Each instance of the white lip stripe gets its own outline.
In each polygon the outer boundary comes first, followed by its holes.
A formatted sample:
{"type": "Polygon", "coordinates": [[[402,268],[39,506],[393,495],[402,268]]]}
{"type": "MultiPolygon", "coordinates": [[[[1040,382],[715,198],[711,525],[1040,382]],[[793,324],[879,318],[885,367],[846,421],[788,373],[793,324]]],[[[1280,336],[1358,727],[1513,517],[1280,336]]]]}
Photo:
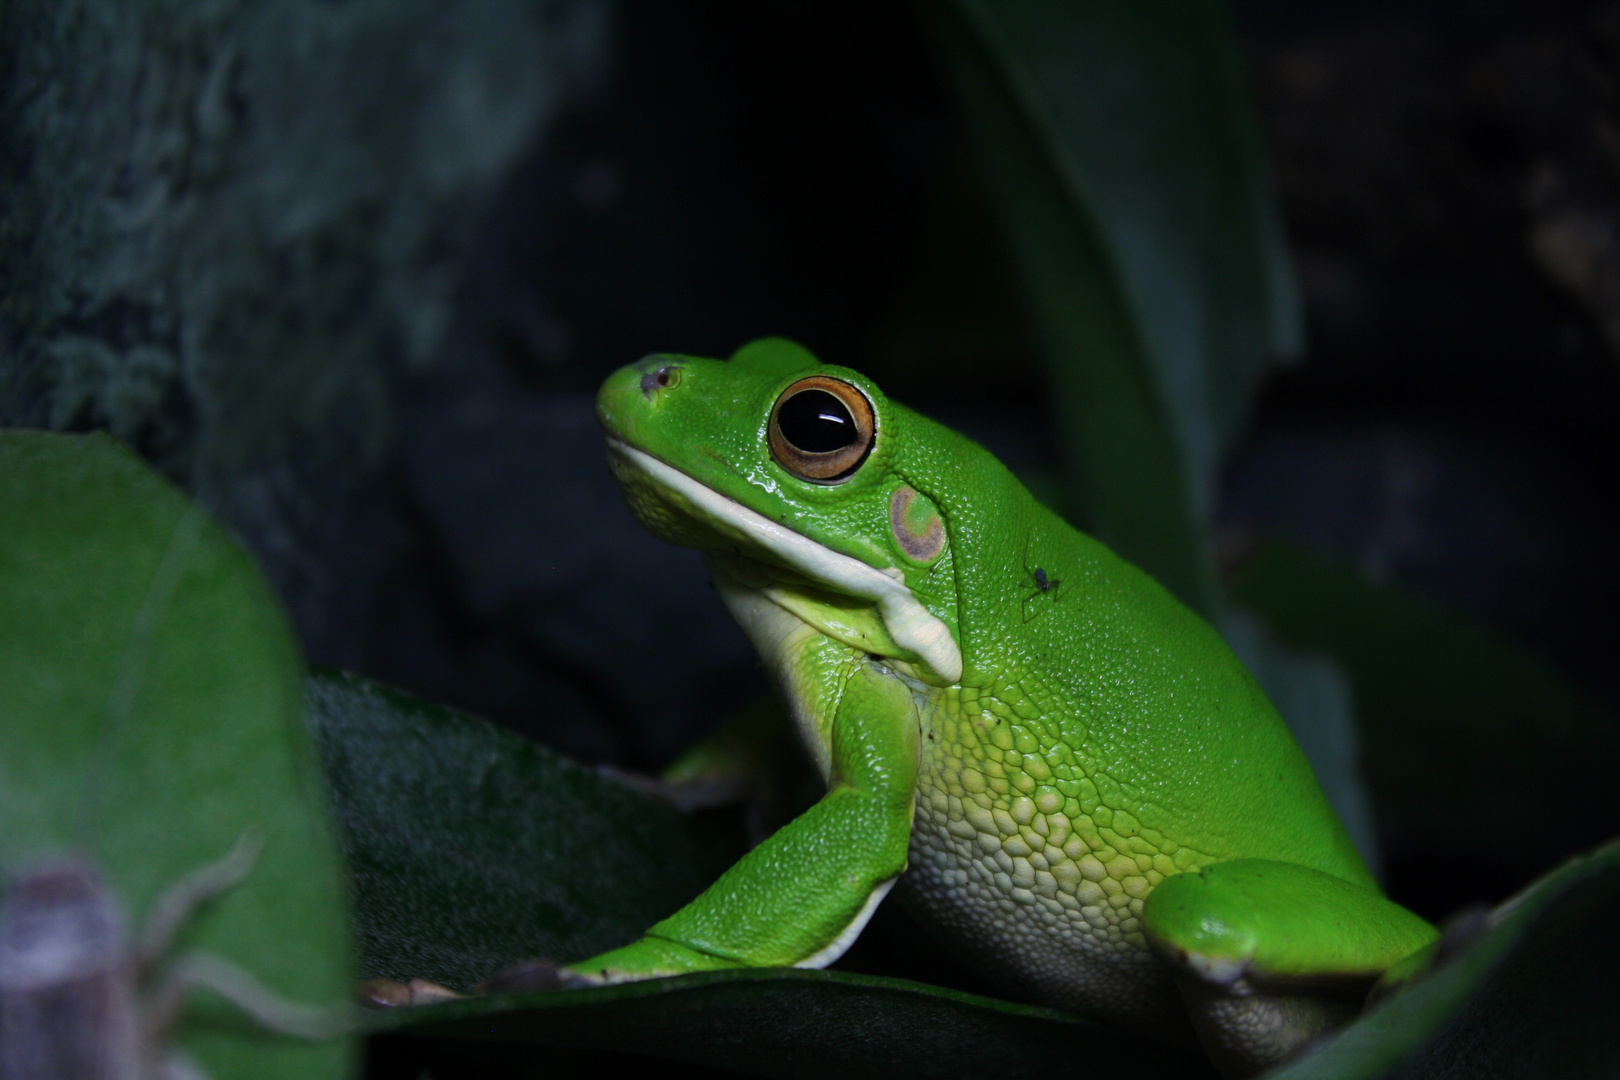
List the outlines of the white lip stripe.
{"type": "Polygon", "coordinates": [[[609,449],[713,518],[726,522],[809,578],[843,594],[874,601],[894,642],[914,653],[948,685],[960,681],[963,668],[962,654],[948,627],[921,604],[905,584],[860,561],[834,551],[771,520],[693,479],[684,473],[618,439],[608,437],[609,449]]]}

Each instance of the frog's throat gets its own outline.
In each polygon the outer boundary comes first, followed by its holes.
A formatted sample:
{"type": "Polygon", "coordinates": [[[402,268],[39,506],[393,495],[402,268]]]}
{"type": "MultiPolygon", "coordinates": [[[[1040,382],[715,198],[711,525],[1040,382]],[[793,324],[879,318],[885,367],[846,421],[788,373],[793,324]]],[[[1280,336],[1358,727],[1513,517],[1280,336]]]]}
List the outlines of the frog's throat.
{"type": "Polygon", "coordinates": [[[964,668],[961,652],[947,625],[928,610],[902,581],[851,557],[832,550],[707,487],[686,474],[612,436],[607,440],[610,452],[647,475],[664,490],[689,506],[693,512],[734,538],[763,549],[790,568],[832,592],[873,602],[895,644],[913,654],[947,686],[959,682],[964,668]]]}

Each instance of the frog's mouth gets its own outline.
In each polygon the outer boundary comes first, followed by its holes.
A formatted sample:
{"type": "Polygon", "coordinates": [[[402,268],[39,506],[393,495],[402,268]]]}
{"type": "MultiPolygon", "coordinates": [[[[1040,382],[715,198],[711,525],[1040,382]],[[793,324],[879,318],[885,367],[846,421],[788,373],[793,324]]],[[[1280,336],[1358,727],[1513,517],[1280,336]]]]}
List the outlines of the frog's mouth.
{"type": "Polygon", "coordinates": [[[610,465],[638,519],[663,540],[705,551],[718,586],[749,589],[823,633],[857,650],[907,663],[923,681],[940,686],[959,683],[963,669],[961,652],[947,625],[915,598],[897,567],[882,570],[830,549],[712,489],[671,466],[611,435],[608,441],[610,465]]]}

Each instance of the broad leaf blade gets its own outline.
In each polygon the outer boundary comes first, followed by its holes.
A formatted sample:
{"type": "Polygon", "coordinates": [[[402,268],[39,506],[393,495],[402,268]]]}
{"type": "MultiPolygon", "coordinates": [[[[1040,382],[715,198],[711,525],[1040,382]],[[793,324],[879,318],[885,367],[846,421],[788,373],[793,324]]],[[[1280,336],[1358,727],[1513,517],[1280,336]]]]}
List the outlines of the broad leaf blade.
{"type": "MultiPolygon", "coordinates": [[[[351,973],[340,872],[304,730],[300,660],[278,606],[248,557],[174,487],[105,435],[75,436],[0,431],[0,842],[8,872],[34,860],[76,851],[93,857],[137,923],[161,891],[182,875],[226,854],[246,834],[262,840],[264,847],[250,876],[199,914],[181,943],[226,957],[287,997],[304,1002],[346,1001],[351,973]]],[[[314,1045],[259,1033],[238,1014],[212,1003],[193,1002],[179,1040],[217,1077],[336,1077],[346,1073],[351,1051],[344,1043],[314,1045]]]]}
{"type": "Polygon", "coordinates": [[[682,814],[668,805],[487,722],[348,675],[317,671],[308,682],[312,717],[355,890],[363,975],[399,979],[421,977],[462,990],[520,961],[543,957],[566,963],[626,943],[694,897],[744,852],[739,830],[712,816],[682,814]]]}
{"type": "Polygon", "coordinates": [[[593,990],[538,993],[432,1007],[410,1021],[418,1032],[638,1052],[743,1071],[753,1075],[788,1078],[838,1076],[896,1080],[903,1077],[1024,1078],[1044,1080],[1059,1062],[1067,1075],[1098,1078],[1133,1074],[1169,1079],[1215,1077],[1197,1050],[1167,1045],[1054,1010],[1014,1004],[897,979],[791,970],[716,972],[593,990]]]}
{"type": "Polygon", "coordinates": [[[932,5],[939,40],[1014,244],[1046,342],[1056,403],[1069,444],[1072,501],[1087,527],[1206,614],[1219,604],[1205,534],[1221,454],[1245,417],[1254,386],[1268,361],[1299,349],[1300,319],[1278,218],[1232,35],[1214,0],[1092,0],[1055,3],[1032,0],[941,0],[932,5]]]}

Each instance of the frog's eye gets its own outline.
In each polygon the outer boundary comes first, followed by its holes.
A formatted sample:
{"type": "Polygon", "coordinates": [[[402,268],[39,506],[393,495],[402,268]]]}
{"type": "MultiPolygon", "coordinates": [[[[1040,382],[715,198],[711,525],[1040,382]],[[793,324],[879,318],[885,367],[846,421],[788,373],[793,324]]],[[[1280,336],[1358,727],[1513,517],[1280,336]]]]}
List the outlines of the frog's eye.
{"type": "Polygon", "coordinates": [[[874,420],[872,406],[864,394],[852,384],[829,376],[812,376],[799,380],[787,388],[774,404],[769,423],[769,445],[773,456],[785,469],[804,480],[826,484],[838,483],[850,477],[865,459],[874,443],[874,420]]]}

